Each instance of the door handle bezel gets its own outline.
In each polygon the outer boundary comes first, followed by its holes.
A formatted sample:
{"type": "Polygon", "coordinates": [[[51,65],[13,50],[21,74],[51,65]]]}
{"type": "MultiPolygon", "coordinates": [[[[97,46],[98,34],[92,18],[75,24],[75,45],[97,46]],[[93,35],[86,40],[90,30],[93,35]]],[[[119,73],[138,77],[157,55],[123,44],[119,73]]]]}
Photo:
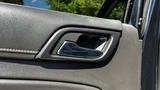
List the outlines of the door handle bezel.
{"type": "Polygon", "coordinates": [[[100,62],[105,60],[109,60],[109,56],[110,58],[111,56],[112,55],[114,50],[118,44],[120,38],[121,32],[114,30],[103,29],[95,28],[97,29],[93,28],[89,28],[77,27],[64,27],[66,28],[62,28],[56,31],[48,41],[40,51],[35,58],[35,59],[46,60],[64,61],[83,62],[100,62]],[[85,33],[96,34],[105,36],[106,34],[106,36],[110,35],[110,39],[109,43],[110,42],[108,46],[106,47],[106,51],[102,53],[104,54],[99,57],[91,58],[75,57],[69,57],[65,56],[53,55],[51,53],[61,37],[67,33],[85,33]]]}

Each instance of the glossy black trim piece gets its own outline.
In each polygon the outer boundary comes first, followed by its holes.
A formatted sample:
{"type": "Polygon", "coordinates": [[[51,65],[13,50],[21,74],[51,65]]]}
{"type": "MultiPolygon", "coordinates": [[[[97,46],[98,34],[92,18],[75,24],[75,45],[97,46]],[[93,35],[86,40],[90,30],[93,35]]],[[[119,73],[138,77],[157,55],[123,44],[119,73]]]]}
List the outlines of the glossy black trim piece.
{"type": "Polygon", "coordinates": [[[158,84],[159,80],[158,82],[159,74],[158,76],[159,66],[159,51],[160,35],[160,20],[159,16],[160,12],[160,1],[158,0],[152,0],[151,3],[152,1],[151,5],[152,4],[150,8],[150,17],[146,31],[147,31],[147,32],[144,37],[143,50],[142,59],[142,63],[141,84],[142,90],[158,90],[158,84]]]}

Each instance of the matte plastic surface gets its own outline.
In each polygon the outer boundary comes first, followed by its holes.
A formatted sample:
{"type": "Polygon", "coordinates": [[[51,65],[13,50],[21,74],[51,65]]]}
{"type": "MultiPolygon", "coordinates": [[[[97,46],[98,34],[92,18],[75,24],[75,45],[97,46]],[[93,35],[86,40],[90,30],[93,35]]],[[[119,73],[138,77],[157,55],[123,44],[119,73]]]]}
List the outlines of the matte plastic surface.
{"type": "Polygon", "coordinates": [[[92,86],[78,84],[68,83],[62,82],[46,81],[29,80],[14,80],[4,79],[0,79],[0,90],[101,90],[97,88],[92,86]]]}
{"type": "Polygon", "coordinates": [[[121,31],[122,29],[120,21],[113,20],[109,20],[98,18],[91,17],[78,15],[71,14],[54,11],[50,11],[37,9],[15,5],[0,3],[0,42],[4,42],[0,44],[0,51],[2,55],[0,53],[0,57],[5,57],[9,58],[9,57],[13,58],[26,59],[33,59],[34,57],[55,31],[60,28],[69,26],[74,27],[80,26],[81,27],[87,27],[96,28],[111,29],[121,31]]]}
{"type": "MultiPolygon", "coordinates": [[[[27,79],[57,81],[63,81],[73,83],[77,83],[99,87],[103,90],[141,90],[140,83],[141,61],[142,43],[138,40],[138,36],[137,29],[129,25],[123,24],[122,25],[120,21],[103,19],[85,16],[71,14],[58,12],[52,11],[54,12],[36,9],[17,6],[0,3],[0,48],[15,48],[13,49],[7,49],[7,52],[4,52],[5,49],[1,49],[0,57],[9,57],[7,58],[15,57],[12,59],[6,59],[0,58],[0,78],[21,79],[27,79]],[[117,49],[111,58],[111,62],[105,62],[92,65],[93,64],[87,63],[72,63],[52,61],[27,61],[29,58],[33,59],[36,53],[33,51],[39,51],[46,42],[54,33],[58,29],[67,26],[73,26],[90,27],[96,29],[102,29],[114,31],[118,31],[122,32],[122,34],[117,49]],[[26,59],[26,61],[20,58],[21,59],[12,60],[18,57],[22,57],[26,59]],[[32,51],[25,51],[25,53],[18,53],[23,51],[23,49],[28,50],[34,50],[32,51]],[[12,53],[16,49],[21,49],[16,53],[12,53]]],[[[20,88],[15,90],[21,90],[20,88]]],[[[28,86],[28,90],[30,90],[28,86]]]]}

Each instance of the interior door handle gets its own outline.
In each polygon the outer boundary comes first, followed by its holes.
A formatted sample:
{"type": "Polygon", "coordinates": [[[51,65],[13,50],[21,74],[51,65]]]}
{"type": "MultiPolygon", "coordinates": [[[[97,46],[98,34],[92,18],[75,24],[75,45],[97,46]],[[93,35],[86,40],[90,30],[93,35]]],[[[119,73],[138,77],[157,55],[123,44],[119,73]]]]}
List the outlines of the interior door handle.
{"type": "Polygon", "coordinates": [[[94,57],[98,57],[102,55],[104,53],[100,51],[99,50],[86,48],[79,46],[74,42],[68,41],[64,41],[64,42],[58,51],[57,54],[63,56],[79,57],[88,58],[94,57]]]}
{"type": "Polygon", "coordinates": [[[47,60],[62,61],[69,62],[67,61],[76,62],[100,62],[106,60],[104,61],[109,61],[113,54],[115,50],[117,45],[120,38],[121,32],[115,31],[105,30],[88,28],[72,27],[66,27],[64,28],[63,28],[54,33],[52,36],[42,48],[35,58],[41,60],[47,60]]]}

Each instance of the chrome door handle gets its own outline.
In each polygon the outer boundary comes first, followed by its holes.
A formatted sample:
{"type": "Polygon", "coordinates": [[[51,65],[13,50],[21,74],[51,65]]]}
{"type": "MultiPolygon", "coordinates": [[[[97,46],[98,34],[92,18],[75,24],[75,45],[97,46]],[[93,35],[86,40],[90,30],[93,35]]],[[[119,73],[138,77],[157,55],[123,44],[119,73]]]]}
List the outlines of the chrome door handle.
{"type": "Polygon", "coordinates": [[[64,42],[58,51],[57,54],[63,56],[77,57],[90,58],[100,57],[103,53],[104,52],[98,51],[100,50],[86,48],[79,46],[74,42],[68,41],[64,41],[64,42]]]}

